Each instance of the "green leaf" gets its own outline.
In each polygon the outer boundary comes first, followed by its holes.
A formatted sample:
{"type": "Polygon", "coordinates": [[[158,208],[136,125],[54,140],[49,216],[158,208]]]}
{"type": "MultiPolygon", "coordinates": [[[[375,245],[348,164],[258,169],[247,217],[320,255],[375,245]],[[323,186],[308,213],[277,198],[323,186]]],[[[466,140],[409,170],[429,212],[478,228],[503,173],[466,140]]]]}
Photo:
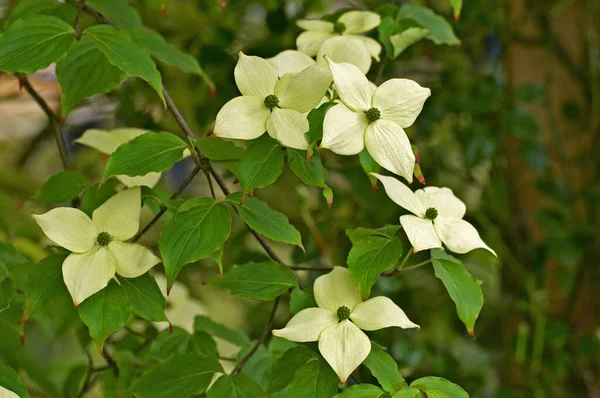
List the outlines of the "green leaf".
{"type": "Polygon", "coordinates": [[[89,181],[77,171],[66,170],[58,173],[49,178],[42,188],[37,198],[41,201],[48,204],[63,203],[74,199],[78,197],[82,191],[88,187],[89,181]]]}
{"type": "Polygon", "coordinates": [[[62,265],[67,255],[54,255],[42,259],[36,266],[35,279],[31,280],[25,289],[25,310],[20,322],[24,322],[33,314],[46,308],[52,300],[61,295],[68,296],[68,292],[63,280],[62,269],[62,265]]]}
{"type": "Polygon", "coordinates": [[[316,151],[308,162],[307,158],[307,152],[291,148],[287,148],[288,160],[288,164],[290,168],[305,184],[324,188],[326,186],[325,182],[328,175],[327,171],[322,165],[319,153],[316,151]]]}
{"type": "Polygon", "coordinates": [[[4,277],[0,282],[0,312],[8,308],[13,297],[15,292],[15,288],[12,279],[9,277],[4,277]]]}
{"type": "Polygon", "coordinates": [[[291,383],[294,377],[295,371],[308,362],[309,360],[318,359],[318,355],[313,351],[303,346],[299,346],[287,350],[273,365],[269,383],[268,392],[273,393],[284,389],[291,383]]]}
{"type": "Polygon", "coordinates": [[[428,39],[439,45],[443,44],[452,45],[456,45],[460,44],[460,40],[456,36],[451,25],[445,19],[428,8],[422,7],[413,3],[408,3],[400,7],[397,17],[399,19],[412,19],[418,22],[421,26],[429,31],[428,39]]]}
{"type": "Polygon", "coordinates": [[[368,174],[373,173],[379,173],[381,167],[371,156],[365,147],[359,154],[359,158],[360,164],[363,170],[368,177],[374,189],[377,189],[377,178],[368,174]]]}
{"type": "Polygon", "coordinates": [[[426,377],[413,381],[410,386],[412,388],[417,388],[423,392],[426,393],[427,397],[436,398],[469,398],[468,393],[464,391],[461,387],[443,378],[429,376],[431,377],[426,377]]]}
{"type": "Polygon", "coordinates": [[[24,73],[32,73],[38,70],[48,67],[51,63],[59,61],[65,57],[75,41],[75,32],[69,24],[55,17],[49,16],[35,16],[15,21],[0,37],[0,48],[2,48],[2,57],[0,57],[0,70],[12,74],[19,72],[24,73]]]}
{"type": "Polygon", "coordinates": [[[207,357],[211,357],[218,360],[218,350],[217,345],[214,339],[207,332],[197,331],[191,336],[189,346],[190,351],[201,355],[207,357]]]}
{"type": "Polygon", "coordinates": [[[222,258],[224,249],[224,244],[223,246],[210,255],[214,259],[218,266],[219,270],[220,277],[224,276],[223,275],[223,262],[222,258]]]}
{"type": "Polygon", "coordinates": [[[316,301],[312,292],[312,287],[305,287],[304,289],[296,288],[292,291],[290,301],[290,311],[292,315],[294,315],[304,309],[313,307],[317,307],[316,301]]]}
{"type": "Polygon", "coordinates": [[[120,284],[125,290],[129,299],[131,311],[143,318],[149,321],[156,322],[167,322],[169,321],[164,312],[166,305],[166,301],[155,280],[148,272],[137,278],[127,278],[119,277],[120,284]]]}
{"type": "Polygon", "coordinates": [[[229,170],[237,176],[239,175],[239,171],[240,161],[244,152],[242,148],[238,147],[232,142],[223,140],[215,137],[207,137],[196,140],[196,144],[208,159],[212,162],[221,165],[229,170]]]}
{"type": "Polygon", "coordinates": [[[359,288],[364,300],[370,296],[371,288],[381,273],[393,267],[400,258],[404,249],[399,239],[395,238],[390,239],[385,237],[372,236],[368,238],[360,241],[352,247],[348,255],[347,264],[352,278],[359,288]]]}
{"type": "Polygon", "coordinates": [[[399,56],[405,49],[414,44],[429,36],[430,32],[429,30],[418,26],[409,27],[396,34],[389,36],[390,42],[393,48],[393,59],[399,56]]]}
{"type": "Polygon", "coordinates": [[[105,169],[104,178],[116,175],[140,176],[153,172],[161,172],[169,170],[176,163],[183,158],[183,152],[186,147],[186,143],[176,136],[166,132],[149,132],[139,136],[133,140],[118,147],[116,151],[110,156],[105,169]]]}
{"type": "Polygon", "coordinates": [[[448,254],[444,251],[440,249],[431,249],[431,256],[436,278],[440,279],[446,288],[451,298],[456,305],[458,316],[465,325],[470,335],[474,337],[474,326],[483,305],[483,294],[480,286],[476,279],[470,274],[461,261],[448,254]]]}
{"type": "Polygon", "coordinates": [[[337,394],[337,387],[339,383],[339,379],[335,373],[327,363],[322,359],[314,359],[301,366],[295,373],[289,391],[289,398],[330,398],[337,394]]]}
{"type": "Polygon", "coordinates": [[[309,131],[305,135],[306,138],[310,145],[322,139],[323,131],[323,123],[326,113],[332,106],[337,105],[333,102],[328,102],[323,104],[318,108],[314,109],[308,114],[307,119],[309,123],[309,131]]]}
{"type": "Polygon", "coordinates": [[[0,386],[16,394],[21,398],[28,398],[29,395],[26,389],[15,370],[8,366],[0,363],[0,386]]]}
{"type": "Polygon", "coordinates": [[[83,389],[85,385],[85,381],[88,375],[89,366],[85,365],[75,365],[71,370],[65,382],[64,389],[64,397],[71,398],[75,398],[80,397],[83,389]]]}
{"type": "Polygon", "coordinates": [[[207,393],[207,398],[222,398],[226,397],[245,398],[253,398],[266,397],[260,387],[256,383],[246,376],[242,374],[236,374],[238,375],[228,376],[224,375],[218,379],[207,393]]]}
{"type": "Polygon", "coordinates": [[[193,353],[181,354],[156,365],[144,373],[141,378],[135,381],[129,391],[139,398],[154,398],[187,397],[194,395],[202,394],[208,386],[215,372],[223,372],[223,369],[216,359],[209,358],[193,353]]]}
{"type": "Polygon", "coordinates": [[[105,341],[109,335],[125,326],[129,313],[129,306],[127,294],[124,289],[113,280],[111,280],[106,288],[88,298],[79,305],[78,310],[81,320],[88,326],[90,335],[95,342],[99,351],[102,352],[105,341]]]}
{"type": "Polygon", "coordinates": [[[365,358],[364,364],[371,372],[385,391],[390,393],[394,393],[406,386],[406,382],[400,373],[396,361],[382,349],[374,345],[373,344],[371,351],[366,359],[365,358]]]}
{"type": "Polygon", "coordinates": [[[164,38],[159,33],[146,29],[128,32],[134,41],[146,49],[150,53],[152,57],[165,64],[177,68],[186,73],[193,73],[201,76],[207,85],[214,91],[214,84],[193,56],[180,50],[176,47],[166,42],[164,38]]]}
{"type": "Polygon", "coordinates": [[[196,316],[194,322],[194,329],[196,332],[201,331],[228,341],[238,346],[243,346],[251,340],[243,333],[239,331],[233,330],[225,326],[215,322],[207,316],[196,316]]]}
{"type": "Polygon", "coordinates": [[[304,250],[300,233],[289,221],[285,215],[270,208],[267,203],[252,197],[246,197],[243,204],[239,204],[243,196],[238,192],[228,196],[226,200],[236,208],[241,219],[246,224],[252,229],[258,232],[266,237],[275,241],[296,245],[304,250]]]}
{"type": "Polygon", "coordinates": [[[251,262],[244,265],[235,265],[226,272],[221,280],[218,276],[210,280],[212,284],[220,288],[227,289],[232,293],[241,295],[246,297],[259,299],[269,301],[274,299],[288,290],[297,286],[296,278],[293,272],[288,268],[276,262],[270,260],[262,263],[255,263],[251,262]]]}
{"type": "Polygon", "coordinates": [[[60,5],[57,0],[19,0],[14,6],[10,12],[4,23],[5,30],[10,24],[19,19],[40,14],[49,14],[60,5]]]}
{"type": "Polygon", "coordinates": [[[171,354],[176,353],[182,354],[187,352],[191,336],[187,331],[179,327],[173,327],[172,331],[167,328],[161,331],[152,342],[150,349],[151,354],[157,358],[162,359],[169,357],[171,354]]]}
{"type": "Polygon", "coordinates": [[[148,82],[156,91],[166,107],[166,103],[162,91],[162,85],[161,76],[155,64],[145,50],[131,39],[126,33],[111,26],[107,25],[96,25],[84,30],[83,35],[90,37],[100,51],[102,51],[110,63],[119,68],[131,77],[139,77],[148,82]]]}
{"type": "Polygon", "coordinates": [[[279,177],[283,170],[284,160],[284,154],[277,141],[270,139],[262,139],[249,146],[244,152],[241,158],[239,180],[245,194],[256,188],[260,188],[272,184],[279,177]]]}
{"type": "Polygon", "coordinates": [[[60,84],[62,93],[61,106],[61,116],[64,120],[71,110],[82,100],[96,94],[109,92],[117,88],[125,76],[124,72],[110,63],[105,55],[98,49],[93,41],[87,36],[83,36],[73,47],[66,57],[56,65],[57,78],[60,84]]]}
{"type": "Polygon", "coordinates": [[[360,242],[369,238],[373,236],[386,237],[390,239],[394,238],[401,227],[400,225],[392,225],[386,224],[385,226],[377,229],[373,229],[361,227],[359,227],[352,229],[346,230],[346,233],[350,239],[353,245],[357,245],[360,242]]]}
{"type": "Polygon", "coordinates": [[[463,0],[450,0],[451,5],[453,8],[455,20],[456,21],[458,22],[458,20],[460,17],[461,12],[463,3],[463,0]]]}
{"type": "Polygon", "coordinates": [[[423,395],[422,395],[420,390],[415,388],[410,388],[401,390],[393,395],[392,398],[423,398],[423,395]]]}
{"type": "Polygon", "coordinates": [[[169,290],[175,280],[182,266],[206,257],[210,256],[222,246],[229,236],[231,229],[231,216],[226,205],[211,198],[197,198],[186,202],[180,206],[177,214],[170,220],[166,224],[160,235],[159,247],[164,263],[169,290]]]}
{"type": "Polygon", "coordinates": [[[14,246],[4,242],[0,241],[0,264],[4,264],[9,270],[14,266],[24,265],[30,261],[18,251],[14,246]]]}
{"type": "Polygon", "coordinates": [[[107,17],[117,25],[121,29],[129,30],[130,29],[142,29],[143,25],[141,17],[136,9],[129,5],[128,0],[87,0],[85,4],[98,11],[107,17]]]}
{"type": "Polygon", "coordinates": [[[334,398],[384,398],[388,395],[380,388],[374,385],[368,384],[357,384],[359,385],[354,385],[347,388],[341,393],[334,396],[334,398]]]}

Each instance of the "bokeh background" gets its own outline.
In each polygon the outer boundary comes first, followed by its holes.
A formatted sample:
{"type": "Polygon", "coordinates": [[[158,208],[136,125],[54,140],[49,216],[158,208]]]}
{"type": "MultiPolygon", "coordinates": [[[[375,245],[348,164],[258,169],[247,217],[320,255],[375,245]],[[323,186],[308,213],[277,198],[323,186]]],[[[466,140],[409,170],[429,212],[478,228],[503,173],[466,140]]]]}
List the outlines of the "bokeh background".
{"type": "MultiPolygon", "coordinates": [[[[373,334],[397,360],[407,380],[428,375],[443,376],[462,386],[474,397],[600,397],[600,327],[597,319],[600,293],[599,171],[600,165],[600,2],[596,0],[465,0],[460,20],[455,23],[448,0],[421,1],[451,21],[461,43],[460,47],[438,46],[426,41],[415,44],[383,68],[382,79],[408,77],[433,90],[418,120],[407,132],[420,151],[422,171],[429,185],[450,187],[468,205],[467,217],[499,256],[498,261],[483,250],[461,257],[472,273],[482,282],[485,304],[472,339],[458,319],[454,305],[431,268],[423,267],[378,281],[373,294],[386,294],[402,307],[412,320],[421,325],[421,331],[385,330],[373,334]]],[[[223,9],[217,0],[172,0],[165,20],[157,0],[132,0],[147,26],[161,32],[168,41],[194,55],[217,86],[214,99],[202,78],[161,67],[164,83],[197,135],[205,135],[222,104],[238,94],[232,74],[238,51],[268,57],[295,46],[297,18],[318,17],[344,7],[374,9],[385,1],[229,0],[223,9]]],[[[255,193],[285,215],[302,232],[306,253],[283,246],[275,246],[289,263],[318,267],[344,264],[351,245],[345,229],[397,224],[400,211],[382,192],[373,190],[356,157],[340,157],[324,150],[322,156],[335,197],[330,209],[316,188],[304,186],[288,169],[274,185],[255,193]]],[[[41,206],[33,200],[42,184],[62,167],[44,114],[19,86],[16,77],[0,74],[0,240],[10,242],[34,261],[45,256],[41,234],[28,215],[41,206]]],[[[64,128],[74,166],[93,181],[100,181],[106,156],[71,142],[88,128],[138,127],[166,131],[178,129],[174,120],[162,110],[156,95],[144,82],[127,79],[115,93],[93,97],[71,113],[64,128]]],[[[71,326],[79,322],[76,315],[60,315],[50,322],[38,318],[26,326],[27,342],[16,355],[0,324],[0,359],[32,361],[50,382],[60,384],[73,365],[88,363],[83,351],[73,342],[71,326]]],[[[185,267],[180,279],[190,292],[181,300],[194,303],[180,314],[184,323],[199,313],[258,337],[271,307],[235,297],[203,284],[216,273],[216,265],[209,260],[185,267]]],[[[237,224],[225,250],[225,266],[265,257],[241,223],[237,224]]],[[[60,91],[52,68],[32,76],[33,84],[56,110],[60,105],[60,91]]],[[[193,167],[192,161],[183,161],[162,179],[160,189],[173,192],[193,167]]],[[[205,180],[199,175],[184,195],[209,195],[205,180]]],[[[277,314],[275,326],[282,326],[290,316],[286,305],[277,314]]],[[[144,237],[144,243],[156,248],[158,227],[144,237]]],[[[5,14],[16,1],[0,1],[0,15],[5,14]]],[[[320,274],[303,273],[307,285],[320,274]]],[[[381,64],[375,62],[369,75],[374,79],[381,64]]],[[[223,170],[232,188],[237,189],[232,177],[223,170]]]]}

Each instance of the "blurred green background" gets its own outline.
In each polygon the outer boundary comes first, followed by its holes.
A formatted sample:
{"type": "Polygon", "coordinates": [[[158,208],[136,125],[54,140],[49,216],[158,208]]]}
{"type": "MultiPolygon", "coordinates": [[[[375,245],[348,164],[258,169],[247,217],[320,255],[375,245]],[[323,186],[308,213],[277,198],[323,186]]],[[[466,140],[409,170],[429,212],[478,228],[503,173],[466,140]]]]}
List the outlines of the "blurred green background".
{"type": "MultiPolygon", "coordinates": [[[[393,354],[407,380],[428,375],[440,375],[462,386],[474,397],[600,397],[600,330],[598,312],[600,293],[599,172],[600,164],[600,3],[596,0],[493,0],[465,1],[460,21],[454,23],[449,1],[433,0],[423,2],[451,21],[462,44],[457,48],[421,41],[385,65],[381,78],[408,77],[433,90],[419,119],[407,132],[420,152],[422,170],[429,186],[449,186],[467,205],[467,219],[477,227],[485,241],[498,253],[499,261],[481,250],[462,257],[472,274],[482,281],[485,303],[472,340],[456,316],[454,305],[430,267],[420,268],[378,281],[373,294],[387,294],[421,327],[421,331],[385,330],[372,334],[393,354]]],[[[146,26],[161,32],[169,42],[194,55],[217,86],[214,99],[202,78],[162,67],[164,83],[197,135],[205,135],[221,106],[238,93],[232,75],[238,52],[268,57],[295,46],[298,18],[315,17],[346,7],[374,9],[385,1],[229,0],[223,9],[217,0],[172,0],[165,20],[157,0],[133,0],[146,26]]],[[[303,235],[306,253],[278,245],[279,252],[295,265],[327,266],[345,263],[350,246],[345,229],[397,224],[400,211],[382,192],[373,190],[356,157],[341,157],[325,150],[322,156],[335,197],[330,209],[318,189],[304,186],[288,169],[274,185],[257,191],[256,195],[287,215],[303,235]]],[[[45,180],[62,168],[43,115],[19,87],[16,78],[0,74],[0,240],[9,241],[34,260],[43,257],[40,233],[28,216],[39,207],[32,199],[45,180]]],[[[178,129],[174,120],[165,114],[151,88],[140,81],[128,79],[116,92],[90,99],[71,115],[64,126],[75,166],[93,181],[100,181],[106,156],[70,143],[88,128],[139,127],[166,131],[178,129]]],[[[214,264],[210,260],[185,267],[180,278],[212,318],[258,337],[271,307],[244,300],[201,284],[217,272],[214,264]]],[[[76,362],[87,363],[82,352],[66,343],[68,336],[59,327],[33,323],[27,331],[26,353],[35,353],[41,367],[51,367],[57,375],[76,362]]],[[[265,257],[240,223],[225,247],[225,266],[265,257]]],[[[36,75],[34,81],[51,104],[59,105],[59,91],[51,70],[36,75]]],[[[162,188],[173,192],[194,165],[183,161],[162,180],[162,188]]],[[[204,178],[199,176],[185,194],[189,197],[209,194],[204,178]]],[[[275,326],[283,326],[289,317],[286,305],[277,314],[275,326]]],[[[158,229],[145,237],[144,244],[156,247],[158,229]]],[[[381,64],[375,62],[369,74],[374,79],[381,64]]],[[[306,285],[320,274],[305,273],[306,285]]],[[[233,189],[238,189],[231,176],[222,169],[233,189]]],[[[0,9],[7,11],[12,3],[6,0],[0,9]]],[[[0,358],[7,343],[0,343],[0,358]]]]}

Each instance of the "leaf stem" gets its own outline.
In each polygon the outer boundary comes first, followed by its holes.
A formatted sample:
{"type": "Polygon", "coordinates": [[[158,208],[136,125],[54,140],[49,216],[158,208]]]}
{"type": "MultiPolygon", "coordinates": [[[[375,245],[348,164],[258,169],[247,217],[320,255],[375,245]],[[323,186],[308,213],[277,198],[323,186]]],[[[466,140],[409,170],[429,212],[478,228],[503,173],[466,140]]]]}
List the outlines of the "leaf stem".
{"type": "Polygon", "coordinates": [[[399,269],[399,272],[402,272],[420,267],[427,264],[431,263],[431,259],[429,259],[427,260],[422,262],[408,267],[404,267],[401,269],[399,269]]]}

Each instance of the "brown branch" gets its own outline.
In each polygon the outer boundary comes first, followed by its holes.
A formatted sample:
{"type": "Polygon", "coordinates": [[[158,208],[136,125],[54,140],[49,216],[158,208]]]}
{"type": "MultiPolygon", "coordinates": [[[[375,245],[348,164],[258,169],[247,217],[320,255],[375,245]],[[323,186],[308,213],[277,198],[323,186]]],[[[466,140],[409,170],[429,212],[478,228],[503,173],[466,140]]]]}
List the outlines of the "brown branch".
{"type": "Polygon", "coordinates": [[[252,349],[236,366],[233,370],[231,374],[235,374],[239,373],[246,364],[251,358],[257,352],[260,347],[265,341],[271,329],[275,314],[280,302],[281,296],[278,296],[275,300],[271,313],[267,322],[263,330],[259,339],[252,349]]]}
{"type": "MultiPolygon", "coordinates": [[[[160,210],[148,224],[140,231],[136,234],[132,240],[132,242],[136,242],[157,222],[167,210],[167,206],[161,206],[160,210]]],[[[176,199],[186,188],[191,182],[201,169],[200,167],[196,166],[190,175],[181,185],[176,192],[171,195],[170,200],[176,199]]]]}
{"type": "Polygon", "coordinates": [[[59,117],[55,114],[46,102],[35,90],[31,85],[25,74],[18,74],[18,76],[20,83],[42,109],[47,116],[51,125],[64,169],[66,170],[70,169],[70,164],[67,153],[61,130],[59,117]]]}

